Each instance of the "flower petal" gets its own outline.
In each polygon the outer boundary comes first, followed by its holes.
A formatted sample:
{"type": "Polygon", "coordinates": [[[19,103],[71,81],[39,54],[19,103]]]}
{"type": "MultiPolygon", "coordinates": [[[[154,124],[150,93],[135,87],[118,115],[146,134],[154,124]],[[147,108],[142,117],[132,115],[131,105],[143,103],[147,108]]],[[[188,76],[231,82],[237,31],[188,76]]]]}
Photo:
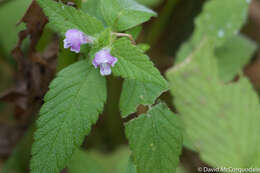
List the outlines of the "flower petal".
{"type": "Polygon", "coordinates": [[[99,65],[103,63],[108,63],[113,66],[114,66],[117,61],[117,58],[113,57],[110,53],[110,50],[105,48],[96,53],[95,58],[94,58],[96,63],[98,64],[96,65],[99,65]]]}
{"type": "Polygon", "coordinates": [[[110,64],[113,68],[114,66],[117,62],[119,60],[115,57],[113,57],[111,62],[110,63],[110,64]]]}
{"type": "Polygon", "coordinates": [[[98,66],[97,61],[96,63],[95,58],[92,62],[92,64],[93,64],[96,69],[98,66]]]}
{"type": "Polygon", "coordinates": [[[88,43],[93,42],[93,39],[90,37],[86,35],[82,32],[76,29],[72,29],[68,30],[65,34],[65,38],[66,37],[64,40],[64,48],[70,48],[68,47],[72,48],[70,50],[75,52],[78,53],[80,52],[80,48],[81,44],[85,44],[88,43]]]}
{"type": "Polygon", "coordinates": [[[109,64],[107,63],[103,63],[105,64],[101,64],[100,67],[100,74],[103,76],[110,75],[111,73],[111,68],[109,64]]]}
{"type": "Polygon", "coordinates": [[[110,55],[109,51],[107,49],[103,49],[99,51],[95,54],[95,60],[98,65],[102,64],[103,63],[108,63],[109,61],[109,59],[108,59],[110,55]]]}
{"type": "Polygon", "coordinates": [[[73,52],[79,53],[80,52],[80,48],[76,48],[72,47],[69,49],[73,52]]]}
{"type": "Polygon", "coordinates": [[[71,46],[68,40],[66,38],[63,40],[64,44],[64,48],[66,49],[70,47],[71,46]]]}

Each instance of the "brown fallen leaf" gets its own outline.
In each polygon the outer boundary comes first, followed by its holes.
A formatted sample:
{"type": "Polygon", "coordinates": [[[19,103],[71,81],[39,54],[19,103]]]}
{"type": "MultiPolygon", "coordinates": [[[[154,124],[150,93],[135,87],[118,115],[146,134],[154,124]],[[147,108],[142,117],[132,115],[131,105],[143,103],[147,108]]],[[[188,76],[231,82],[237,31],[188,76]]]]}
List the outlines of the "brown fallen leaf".
{"type": "Polygon", "coordinates": [[[15,85],[2,93],[0,93],[0,101],[9,102],[13,104],[15,109],[14,116],[17,120],[15,125],[0,124],[0,157],[6,157],[10,154],[14,146],[20,138],[21,135],[34,120],[43,102],[43,97],[48,89],[48,85],[55,75],[56,67],[56,59],[59,48],[58,39],[56,35],[53,35],[53,39],[52,41],[43,52],[37,52],[36,47],[42,35],[45,26],[48,21],[42,10],[37,3],[33,0],[22,19],[18,24],[22,22],[26,23],[26,29],[19,33],[19,39],[15,48],[13,49],[12,54],[16,61],[18,68],[15,75],[15,85]],[[22,48],[22,43],[28,36],[30,40],[30,44],[28,50],[24,51],[22,48]]]}
{"type": "Polygon", "coordinates": [[[48,88],[49,83],[52,79],[54,75],[55,71],[56,61],[56,56],[58,52],[58,42],[57,38],[54,39],[53,43],[48,46],[45,52],[41,53],[36,51],[37,44],[40,39],[44,29],[44,27],[48,21],[42,10],[36,2],[37,1],[33,0],[26,12],[19,23],[24,22],[27,28],[19,33],[19,39],[17,44],[15,48],[13,49],[12,54],[16,60],[18,67],[17,72],[15,76],[16,82],[15,86],[0,94],[0,99],[3,101],[7,101],[13,103],[15,106],[15,117],[19,119],[25,119],[30,120],[30,116],[37,113],[39,107],[42,103],[43,94],[44,95],[48,88]],[[30,39],[30,43],[28,53],[23,52],[21,47],[23,42],[28,36],[30,39]]]}

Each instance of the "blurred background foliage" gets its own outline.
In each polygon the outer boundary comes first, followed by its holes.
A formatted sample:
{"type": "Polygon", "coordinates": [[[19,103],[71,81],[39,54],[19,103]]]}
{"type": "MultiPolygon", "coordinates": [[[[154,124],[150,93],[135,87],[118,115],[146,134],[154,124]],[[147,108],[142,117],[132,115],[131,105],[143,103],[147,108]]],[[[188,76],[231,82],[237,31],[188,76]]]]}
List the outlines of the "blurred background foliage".
{"type": "MultiPolygon", "coordinates": [[[[17,65],[12,52],[18,41],[19,32],[25,29],[25,24],[19,22],[25,13],[32,0],[0,0],[0,99],[0,172],[7,173],[25,173],[29,170],[28,166],[30,155],[30,150],[34,128],[32,123],[36,115],[32,113],[26,117],[19,116],[20,112],[14,105],[14,99],[8,99],[9,102],[4,102],[3,96],[7,90],[11,88],[16,82],[17,70],[17,65]]],[[[108,84],[108,100],[103,114],[82,146],[87,152],[80,150],[76,153],[68,167],[62,172],[79,173],[83,173],[86,166],[90,169],[89,173],[95,172],[96,173],[122,173],[120,172],[134,173],[135,169],[130,160],[129,161],[130,151],[126,146],[127,142],[124,134],[122,122],[125,121],[120,118],[118,106],[122,84],[122,80],[118,78],[109,77],[108,84]]],[[[137,1],[152,8],[158,13],[158,17],[144,24],[140,34],[137,39],[137,43],[146,43],[149,45],[141,45],[148,53],[158,69],[163,73],[173,65],[177,56],[177,52],[183,43],[188,40],[194,30],[194,18],[201,12],[203,5],[207,0],[137,0],[137,1]]],[[[260,90],[260,53],[258,49],[255,51],[256,47],[248,46],[254,41],[258,46],[260,42],[260,0],[252,0],[249,10],[247,22],[240,32],[252,40],[246,43],[237,37],[229,41],[228,46],[217,49],[215,53],[221,57],[221,52],[230,50],[230,46],[237,47],[237,51],[235,55],[243,62],[241,67],[258,91],[260,90]],[[251,55],[249,60],[242,60],[247,55],[251,55]],[[242,46],[245,50],[238,49],[242,46]]],[[[201,161],[196,153],[190,149],[184,148],[181,158],[181,165],[176,172],[196,172],[196,168],[206,164],[201,161]]],[[[47,54],[53,51],[54,47],[47,47],[52,43],[58,45],[57,35],[50,30],[47,25],[45,28],[40,40],[37,44],[37,51],[47,54]]],[[[69,55],[68,51],[64,50],[60,47],[60,55],[55,54],[55,59],[53,64],[54,71],[57,63],[57,72],[67,64],[75,61],[75,57],[71,59],[74,55],[69,55]],[[56,63],[57,56],[68,56],[64,62],[59,61],[56,63]]],[[[98,10],[92,8],[97,1],[93,0],[83,0],[81,5],[78,0],[74,2],[84,10],[98,17],[98,10]]],[[[230,56],[227,52],[225,59],[219,63],[231,65],[237,63],[228,58],[230,56]]],[[[170,105],[172,99],[168,91],[160,97],[170,105]]],[[[25,53],[29,51],[29,37],[22,44],[22,48],[25,53]]],[[[135,116],[145,111],[145,107],[140,106],[136,114],[130,115],[135,116]]],[[[224,79],[229,79],[227,74],[231,73],[223,70],[221,75],[224,79]]],[[[185,145],[189,146],[189,141],[185,141],[185,145]]],[[[172,110],[176,110],[172,106],[172,110]]],[[[40,100],[43,98],[36,98],[40,100]]]]}

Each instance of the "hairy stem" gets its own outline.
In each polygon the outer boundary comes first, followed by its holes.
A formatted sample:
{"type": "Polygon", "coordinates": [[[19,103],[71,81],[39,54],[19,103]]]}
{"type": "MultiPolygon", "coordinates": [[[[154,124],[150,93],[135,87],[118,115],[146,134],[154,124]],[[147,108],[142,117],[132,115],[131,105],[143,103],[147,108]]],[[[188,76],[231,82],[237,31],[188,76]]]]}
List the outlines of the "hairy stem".
{"type": "Polygon", "coordinates": [[[120,33],[112,32],[112,34],[118,37],[127,37],[131,40],[132,44],[136,45],[136,43],[132,35],[130,34],[124,33],[120,33]]]}

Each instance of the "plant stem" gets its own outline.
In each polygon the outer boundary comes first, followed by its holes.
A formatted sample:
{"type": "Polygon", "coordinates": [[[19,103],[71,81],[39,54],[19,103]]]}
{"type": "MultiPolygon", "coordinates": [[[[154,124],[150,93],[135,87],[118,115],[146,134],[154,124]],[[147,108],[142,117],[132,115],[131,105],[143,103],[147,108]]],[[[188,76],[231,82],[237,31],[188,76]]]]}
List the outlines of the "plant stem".
{"type": "Polygon", "coordinates": [[[132,35],[130,34],[124,33],[120,33],[112,32],[112,34],[118,37],[127,37],[131,40],[132,44],[136,45],[136,43],[132,35]]]}
{"type": "Polygon", "coordinates": [[[156,20],[154,24],[152,26],[150,31],[147,35],[147,41],[150,45],[152,48],[156,42],[159,38],[160,35],[165,28],[168,21],[171,16],[172,12],[173,9],[179,0],[168,0],[163,9],[162,10],[161,15],[160,15],[158,20],[156,20]]]}

